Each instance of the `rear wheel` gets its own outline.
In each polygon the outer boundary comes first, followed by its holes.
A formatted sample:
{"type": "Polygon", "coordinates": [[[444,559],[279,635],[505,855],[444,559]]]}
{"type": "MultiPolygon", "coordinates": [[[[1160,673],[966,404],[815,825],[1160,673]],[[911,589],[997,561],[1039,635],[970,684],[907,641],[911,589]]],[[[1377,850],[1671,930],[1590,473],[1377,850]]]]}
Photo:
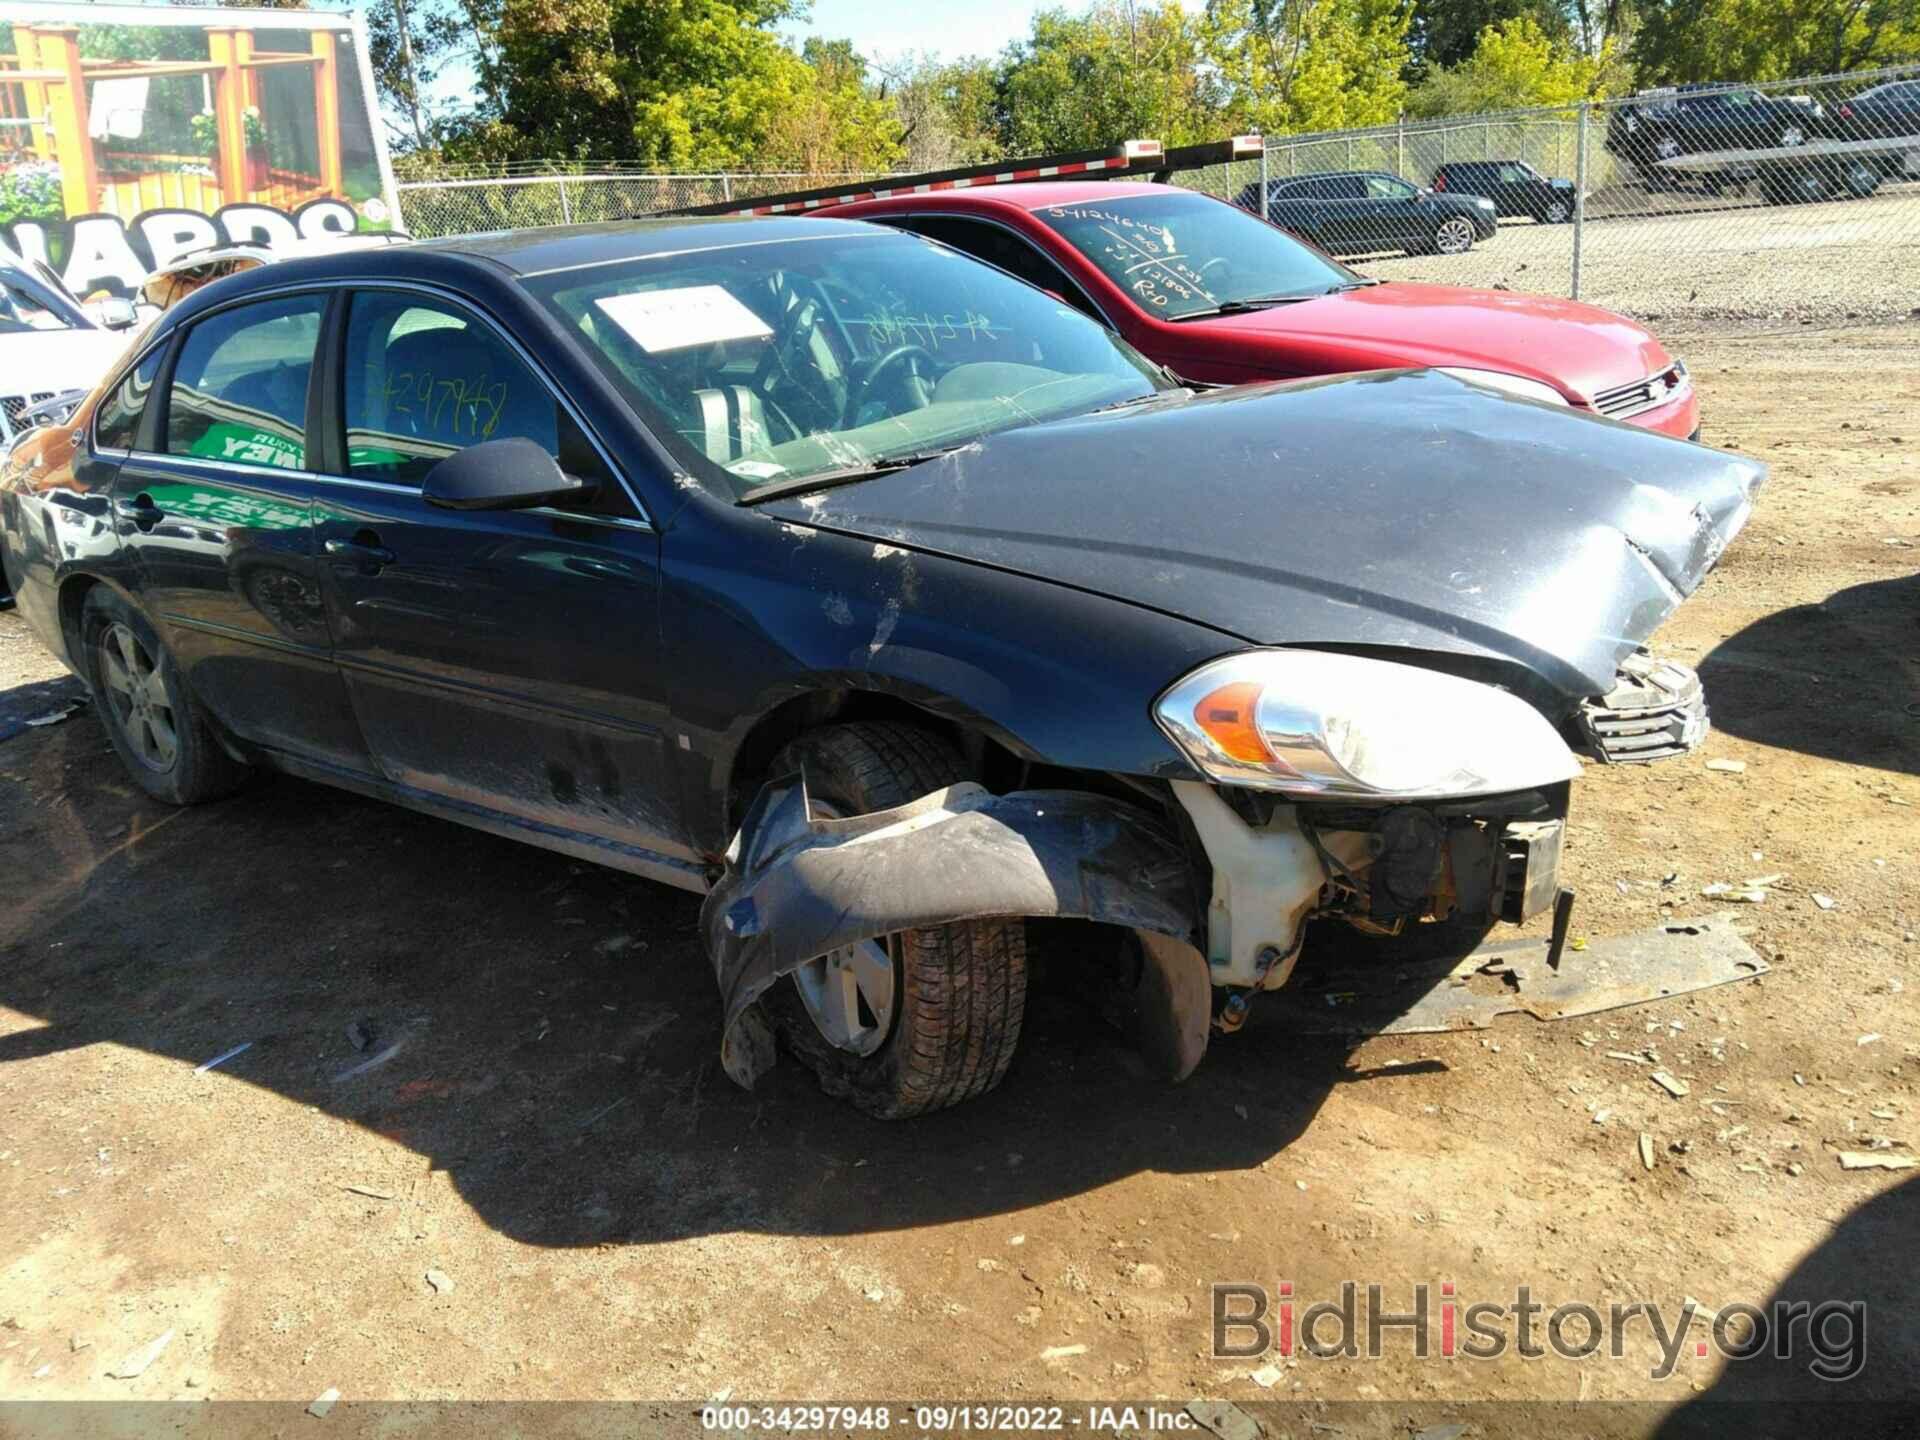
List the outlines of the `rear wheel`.
{"type": "Polygon", "coordinates": [[[1444,220],[1436,227],[1433,238],[1433,249],[1442,254],[1458,254],[1468,252],[1472,247],[1475,236],[1474,227],[1471,221],[1463,217],[1456,216],[1444,220]]]}
{"type": "Polygon", "coordinates": [[[221,747],[173,661],[144,615],[114,593],[100,586],[88,593],[82,611],[83,658],[93,701],[122,764],[136,784],[155,798],[176,805],[193,804],[227,795],[244,781],[249,770],[221,747]]]}
{"type": "MultiPolygon", "coordinates": [[[[774,992],[770,1007],[789,1048],[818,1075],[823,1089],[880,1118],[902,1118],[941,1109],[986,1093],[1000,1082],[1012,1061],[1024,1017],[1027,973],[1024,923],[1016,919],[974,921],[889,935],[810,960],[774,992]]],[[[802,770],[815,814],[844,817],[890,808],[967,777],[965,765],[950,745],[909,726],[888,722],[834,726],[802,737],[782,751],[771,768],[774,774],[802,770]]]]}
{"type": "Polygon", "coordinates": [[[1546,202],[1537,218],[1543,223],[1556,224],[1568,222],[1572,218],[1573,208],[1571,202],[1563,198],[1553,197],[1546,202]]]}

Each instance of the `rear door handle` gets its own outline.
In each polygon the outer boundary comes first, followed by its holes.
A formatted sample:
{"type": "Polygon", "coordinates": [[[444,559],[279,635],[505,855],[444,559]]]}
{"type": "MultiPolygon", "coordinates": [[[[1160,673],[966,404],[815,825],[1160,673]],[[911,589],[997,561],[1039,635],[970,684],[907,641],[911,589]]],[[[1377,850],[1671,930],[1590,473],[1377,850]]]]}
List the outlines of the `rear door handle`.
{"type": "Polygon", "coordinates": [[[149,494],[141,492],[129,500],[116,500],[115,505],[116,512],[144,533],[151,531],[165,517],[165,512],[157,507],[149,494]]]}
{"type": "Polygon", "coordinates": [[[397,557],[393,551],[381,545],[377,533],[364,529],[359,531],[350,539],[327,539],[322,547],[329,557],[353,562],[365,568],[376,569],[396,562],[397,557]]]}

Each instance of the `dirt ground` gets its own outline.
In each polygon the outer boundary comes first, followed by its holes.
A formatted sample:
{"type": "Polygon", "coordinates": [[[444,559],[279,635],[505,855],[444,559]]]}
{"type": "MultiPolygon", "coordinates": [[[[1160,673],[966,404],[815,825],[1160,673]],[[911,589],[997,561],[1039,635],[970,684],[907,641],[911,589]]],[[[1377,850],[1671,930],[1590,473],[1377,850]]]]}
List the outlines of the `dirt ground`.
{"type": "MultiPolygon", "coordinates": [[[[718,1010],[688,896],[304,783],[269,779],[220,806],[169,812],[131,789],[90,714],[0,739],[0,1398],[367,1399],[1192,1399],[1382,1402],[1373,1412],[1310,1409],[1294,1433],[1408,1434],[1408,1416],[1459,1417],[1478,1433],[1539,1432],[1467,1400],[1632,1400],[1611,1428],[1639,1434],[1666,1409],[1710,1396],[1901,1400],[1920,1389],[1920,1333],[1910,1315],[1920,1193],[1905,1174],[1841,1168],[1840,1150],[1906,1160],[1920,1145],[1920,845],[1920,326],[1674,336],[1704,391],[1709,438],[1769,461],[1774,474],[1751,526],[1659,643],[1706,675],[1716,728],[1701,756],[1651,767],[1590,768],[1577,788],[1568,855],[1579,937],[1612,935],[1718,909],[1737,915],[1773,968],[1763,979],[1561,1025],[1514,1018],[1483,1034],[1375,1038],[1355,1046],[1251,1021],[1181,1087],[1164,1087],[1070,994],[1041,993],[1005,1087],[964,1109],[905,1125],[871,1123],[820,1094],[789,1061],[755,1094],[736,1090],[717,1066],[718,1010]],[[1708,1311],[1785,1296],[1867,1303],[1866,1368],[1844,1385],[1810,1379],[1805,1356],[1732,1362],[1686,1350],[1664,1380],[1648,1330],[1631,1330],[1623,1359],[1421,1358],[1392,1330],[1382,1358],[1209,1358],[1212,1283],[1290,1284],[1302,1307],[1353,1281],[1406,1311],[1420,1282],[1470,1301],[1696,1302],[1708,1311]],[[109,1378],[125,1356],[170,1330],[173,1340],[136,1379],[109,1378]],[[1768,876],[1762,904],[1725,905],[1701,889],[1768,876]]],[[[65,692],[13,614],[0,614],[0,735],[65,692]]]]}

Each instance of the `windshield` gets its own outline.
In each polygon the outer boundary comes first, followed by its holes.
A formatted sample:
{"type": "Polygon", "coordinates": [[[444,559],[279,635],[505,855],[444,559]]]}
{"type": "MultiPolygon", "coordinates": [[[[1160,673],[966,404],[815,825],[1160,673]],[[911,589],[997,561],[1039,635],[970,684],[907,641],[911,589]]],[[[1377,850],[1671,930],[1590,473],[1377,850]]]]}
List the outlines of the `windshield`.
{"type": "Polygon", "coordinates": [[[1160,372],[1099,325],[1044,292],[920,237],[877,230],[868,236],[833,233],[640,258],[526,280],[530,291],[582,338],[595,361],[687,469],[733,498],[746,498],[757,488],[852,471],[969,442],[987,433],[1086,411],[1170,388],[1160,372]]]}
{"type": "Polygon", "coordinates": [[[1149,312],[1170,318],[1209,313],[1233,302],[1318,295],[1357,280],[1356,274],[1237,207],[1199,195],[1171,190],[1160,193],[1115,195],[1114,199],[1043,208],[1034,212],[1149,312]]]}
{"type": "Polygon", "coordinates": [[[24,283],[9,279],[0,280],[0,334],[17,334],[36,331],[55,331],[75,328],[70,317],[56,297],[24,283]]]}

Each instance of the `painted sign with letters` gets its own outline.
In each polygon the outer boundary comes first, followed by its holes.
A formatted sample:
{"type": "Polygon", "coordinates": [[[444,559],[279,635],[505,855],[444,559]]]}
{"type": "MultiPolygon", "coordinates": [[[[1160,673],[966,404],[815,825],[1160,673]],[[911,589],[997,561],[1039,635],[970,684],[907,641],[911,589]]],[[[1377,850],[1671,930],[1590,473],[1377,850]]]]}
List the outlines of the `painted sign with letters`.
{"type": "Polygon", "coordinates": [[[398,207],[383,131],[378,118],[364,22],[361,16],[326,12],[10,2],[0,20],[0,238],[18,259],[46,261],[76,294],[133,294],[146,274],[201,249],[238,243],[277,247],[297,239],[392,228],[398,207]]]}

